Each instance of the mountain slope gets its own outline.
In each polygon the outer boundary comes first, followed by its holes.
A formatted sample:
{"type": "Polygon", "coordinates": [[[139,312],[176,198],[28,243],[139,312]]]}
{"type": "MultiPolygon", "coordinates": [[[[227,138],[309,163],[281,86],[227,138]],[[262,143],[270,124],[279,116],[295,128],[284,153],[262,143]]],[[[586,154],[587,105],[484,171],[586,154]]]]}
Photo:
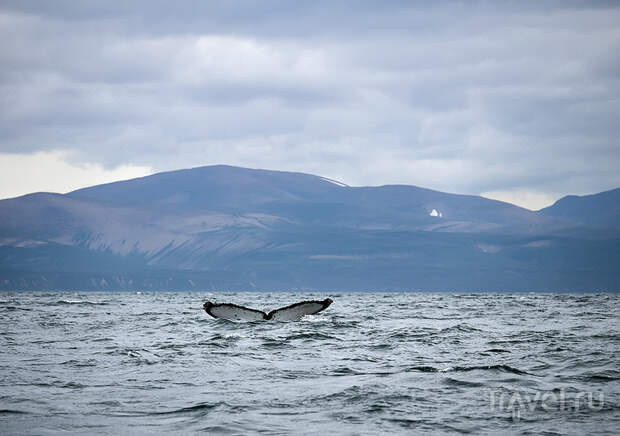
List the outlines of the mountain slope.
{"type": "Polygon", "coordinates": [[[572,222],[481,197],[449,194],[412,186],[351,187],[313,175],[222,166],[210,166],[170,172],[78,190],[65,195],[41,193],[0,201],[0,289],[137,289],[265,288],[280,289],[421,289],[436,290],[580,288],[596,286],[610,289],[618,286],[618,244],[616,240],[594,240],[572,222]],[[562,235],[571,226],[570,237],[562,235]]]}
{"type": "Polygon", "coordinates": [[[544,217],[513,205],[480,197],[450,194],[412,186],[398,185],[374,187],[350,187],[332,182],[324,178],[307,174],[241,168],[219,165],[170,172],[83,189],[67,194],[67,198],[91,201],[103,204],[152,210],[161,213],[189,214],[195,215],[201,212],[228,214],[262,214],[276,216],[297,222],[325,223],[356,227],[401,228],[413,229],[428,226],[443,228],[454,227],[478,229],[501,227],[528,228],[549,222],[544,217]],[[441,219],[430,216],[434,208],[442,214],[441,219]]]}
{"type": "Polygon", "coordinates": [[[591,195],[579,196],[572,195],[563,197],[551,206],[541,210],[540,213],[545,216],[572,220],[586,225],[601,228],[620,228],[620,188],[591,195]]]}

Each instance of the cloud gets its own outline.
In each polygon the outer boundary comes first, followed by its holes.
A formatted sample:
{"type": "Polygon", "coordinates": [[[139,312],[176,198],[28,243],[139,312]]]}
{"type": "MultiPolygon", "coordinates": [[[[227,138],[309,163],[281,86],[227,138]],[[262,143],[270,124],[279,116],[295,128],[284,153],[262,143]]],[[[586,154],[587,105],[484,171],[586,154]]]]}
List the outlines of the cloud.
{"type": "Polygon", "coordinates": [[[0,154],[0,198],[10,198],[34,192],[51,192],[66,193],[82,187],[145,176],[152,173],[151,168],[127,165],[108,170],[95,163],[85,163],[77,165],[73,165],[66,162],[66,156],[58,152],[39,152],[31,155],[22,155],[0,154]]]}
{"type": "Polygon", "coordinates": [[[309,172],[359,185],[406,183],[454,192],[475,194],[494,192],[532,205],[567,193],[586,194],[620,186],[619,124],[615,118],[620,109],[620,57],[619,6],[602,2],[437,3],[391,2],[389,6],[372,2],[183,2],[173,11],[161,1],[123,3],[58,1],[51,4],[23,0],[2,2],[0,18],[0,152],[13,155],[53,153],[67,165],[100,164],[106,172],[126,165],[155,171],[217,163],[309,172]]]}

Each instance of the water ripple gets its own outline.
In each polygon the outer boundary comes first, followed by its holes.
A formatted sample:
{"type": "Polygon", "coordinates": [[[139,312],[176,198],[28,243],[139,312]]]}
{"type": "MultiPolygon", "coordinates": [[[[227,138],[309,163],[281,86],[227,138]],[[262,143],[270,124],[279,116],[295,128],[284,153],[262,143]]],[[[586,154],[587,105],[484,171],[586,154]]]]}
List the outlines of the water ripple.
{"type": "Polygon", "coordinates": [[[0,293],[0,426],[6,434],[93,433],[143,432],[185,434],[202,432],[290,434],[531,433],[615,433],[620,419],[620,343],[618,295],[510,294],[227,293],[55,293],[0,293]],[[267,309],[306,299],[328,298],[335,299],[329,310],[294,323],[263,322],[239,323],[209,318],[202,310],[202,302],[208,298],[267,309]],[[492,404],[492,398],[525,403],[517,422],[509,409],[492,404]],[[584,406],[577,411],[559,408],[561,397],[584,406]],[[605,399],[602,407],[583,408],[590,397],[605,399]]]}

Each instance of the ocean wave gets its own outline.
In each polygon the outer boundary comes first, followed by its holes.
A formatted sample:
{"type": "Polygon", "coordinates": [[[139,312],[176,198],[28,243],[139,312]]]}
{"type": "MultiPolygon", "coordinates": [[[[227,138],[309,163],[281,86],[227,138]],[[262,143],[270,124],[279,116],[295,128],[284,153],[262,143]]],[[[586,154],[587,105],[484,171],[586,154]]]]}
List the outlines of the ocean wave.
{"type": "Polygon", "coordinates": [[[224,404],[220,402],[218,403],[201,403],[186,407],[166,411],[146,412],[145,411],[144,416],[157,415],[174,415],[191,413],[200,412],[209,412],[218,407],[224,404]]]}
{"type": "Polygon", "coordinates": [[[302,339],[319,340],[341,340],[337,337],[329,334],[318,332],[303,332],[301,333],[297,333],[286,337],[285,340],[298,340],[302,339]]]}
{"type": "Polygon", "coordinates": [[[108,303],[107,302],[99,301],[79,300],[63,299],[64,300],[59,300],[55,302],[55,304],[60,305],[108,305],[108,303]]]}
{"type": "Polygon", "coordinates": [[[479,382],[461,380],[448,377],[447,377],[442,380],[443,384],[452,386],[467,387],[481,387],[485,386],[485,383],[479,382]]]}
{"type": "Polygon", "coordinates": [[[571,380],[589,383],[603,383],[615,381],[620,380],[620,371],[616,370],[595,371],[589,371],[578,374],[572,375],[565,375],[560,377],[567,382],[571,380]]]}
{"type": "Polygon", "coordinates": [[[17,310],[26,311],[32,311],[33,309],[28,307],[10,306],[5,306],[2,308],[8,311],[13,311],[17,310]]]}
{"type": "MultiPolygon", "coordinates": [[[[201,304],[203,293],[89,293],[54,293],[0,294],[9,303],[0,305],[0,343],[3,347],[4,382],[1,388],[0,426],[6,434],[43,433],[58,430],[74,433],[94,432],[113,433],[122,428],[172,434],[193,434],[211,430],[239,434],[262,432],[275,434],[314,433],[363,434],[371,432],[393,434],[412,432],[431,434],[465,432],[479,434],[567,432],[615,434],[620,413],[616,399],[620,373],[617,369],[617,357],[620,352],[617,307],[620,296],[595,298],[579,309],[549,296],[530,297],[542,311],[506,304],[517,297],[478,295],[459,298],[444,294],[342,294],[337,305],[328,309],[325,321],[238,323],[212,319],[202,311],[187,309],[201,304]],[[510,421],[510,410],[490,410],[489,389],[508,402],[517,394],[533,396],[538,390],[574,398],[584,391],[605,394],[605,410],[570,414],[552,411],[543,416],[523,415],[521,422],[510,421]],[[592,323],[582,313],[607,311],[607,318],[592,323]],[[33,309],[25,312],[5,310],[7,306],[33,309]],[[555,311],[557,318],[549,322],[544,316],[555,311]]],[[[294,301],[305,298],[295,294],[214,294],[219,298],[269,307],[277,300],[294,301]]]]}
{"type": "Polygon", "coordinates": [[[457,366],[442,368],[438,368],[430,366],[415,366],[408,369],[409,371],[422,372],[435,372],[439,373],[452,372],[486,371],[494,371],[510,373],[521,375],[534,375],[525,371],[503,364],[497,364],[495,365],[485,365],[463,366],[457,366]]]}
{"type": "Polygon", "coordinates": [[[448,327],[444,328],[439,331],[440,334],[451,333],[457,332],[460,333],[478,332],[483,330],[466,323],[461,323],[453,326],[448,327]]]}

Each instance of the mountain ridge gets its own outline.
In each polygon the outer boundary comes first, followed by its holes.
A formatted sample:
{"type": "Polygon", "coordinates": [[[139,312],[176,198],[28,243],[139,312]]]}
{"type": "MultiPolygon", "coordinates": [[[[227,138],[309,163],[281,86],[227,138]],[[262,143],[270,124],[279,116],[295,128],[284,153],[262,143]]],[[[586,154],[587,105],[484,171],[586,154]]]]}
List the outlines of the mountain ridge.
{"type": "Polygon", "coordinates": [[[572,219],[586,225],[598,227],[603,227],[620,228],[620,188],[616,188],[598,193],[578,196],[576,195],[568,195],[563,197],[550,206],[542,209],[539,212],[547,216],[559,218],[567,218],[572,219]]]}
{"type": "Polygon", "coordinates": [[[224,286],[233,289],[315,289],[333,287],[337,289],[446,289],[463,290],[499,288],[545,290],[550,285],[572,289],[578,286],[619,289],[617,267],[620,246],[616,231],[593,228],[600,237],[592,238],[588,224],[569,214],[560,217],[477,196],[453,194],[407,185],[387,185],[376,187],[352,187],[310,174],[217,165],[168,172],[80,189],[66,194],[36,193],[0,201],[0,289],[70,288],[105,289],[161,288],[194,289],[224,286]],[[593,270],[580,278],[579,270],[593,270]],[[126,259],[131,268],[123,266],[126,259]]]}

